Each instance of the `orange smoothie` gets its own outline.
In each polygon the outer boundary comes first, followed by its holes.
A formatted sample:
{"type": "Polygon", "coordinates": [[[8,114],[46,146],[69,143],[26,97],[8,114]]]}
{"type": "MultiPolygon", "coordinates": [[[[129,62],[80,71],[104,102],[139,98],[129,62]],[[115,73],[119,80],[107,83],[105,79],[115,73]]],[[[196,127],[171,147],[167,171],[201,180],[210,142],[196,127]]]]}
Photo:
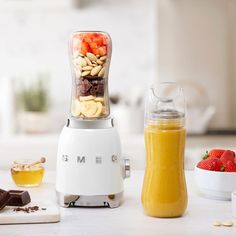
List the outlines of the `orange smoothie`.
{"type": "Polygon", "coordinates": [[[146,168],[142,192],[142,204],[147,215],[158,217],[179,217],[185,212],[187,205],[187,192],[184,171],[184,158],[185,138],[186,132],[181,120],[175,119],[170,120],[161,120],[148,123],[145,129],[146,160],[146,168]]]}

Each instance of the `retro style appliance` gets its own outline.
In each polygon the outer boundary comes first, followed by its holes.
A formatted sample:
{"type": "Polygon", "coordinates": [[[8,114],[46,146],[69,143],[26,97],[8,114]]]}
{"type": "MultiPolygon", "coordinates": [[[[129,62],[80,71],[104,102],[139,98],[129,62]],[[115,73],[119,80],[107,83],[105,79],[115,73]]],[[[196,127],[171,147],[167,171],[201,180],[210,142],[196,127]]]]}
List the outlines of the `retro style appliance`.
{"type": "Polygon", "coordinates": [[[108,75],[111,56],[112,45],[110,36],[104,32],[74,32],[70,40],[70,53],[72,68],[73,81],[70,116],[65,126],[62,131],[59,139],[57,159],[57,167],[56,188],[59,204],[64,207],[75,206],[107,206],[112,208],[117,207],[121,204],[123,192],[123,179],[130,176],[130,166],[129,159],[122,158],[121,153],[121,147],[119,135],[114,124],[114,120],[110,115],[108,88],[108,75]]]}

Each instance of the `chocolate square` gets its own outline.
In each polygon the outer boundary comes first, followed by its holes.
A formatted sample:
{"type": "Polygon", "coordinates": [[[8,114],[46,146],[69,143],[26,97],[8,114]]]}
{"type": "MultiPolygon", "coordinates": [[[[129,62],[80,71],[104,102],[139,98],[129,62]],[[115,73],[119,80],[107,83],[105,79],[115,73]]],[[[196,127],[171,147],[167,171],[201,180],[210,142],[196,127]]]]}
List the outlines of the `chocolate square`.
{"type": "Polygon", "coordinates": [[[7,204],[9,206],[24,206],[31,202],[31,199],[29,194],[28,191],[18,190],[9,190],[8,193],[9,191],[10,198],[7,204]]]}
{"type": "Polygon", "coordinates": [[[9,192],[2,189],[0,189],[0,210],[2,210],[8,203],[10,199],[10,195],[9,192]]]}

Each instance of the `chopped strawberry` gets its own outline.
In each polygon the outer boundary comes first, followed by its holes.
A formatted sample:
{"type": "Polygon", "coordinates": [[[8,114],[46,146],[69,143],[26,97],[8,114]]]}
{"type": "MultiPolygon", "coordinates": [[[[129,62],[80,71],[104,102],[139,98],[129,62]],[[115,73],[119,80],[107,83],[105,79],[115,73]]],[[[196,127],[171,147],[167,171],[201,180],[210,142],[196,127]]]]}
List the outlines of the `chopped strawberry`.
{"type": "Polygon", "coordinates": [[[224,166],[226,165],[227,161],[229,161],[229,160],[234,162],[235,157],[235,153],[233,151],[229,150],[225,150],[221,157],[220,158],[220,159],[224,166]]]}
{"type": "Polygon", "coordinates": [[[105,56],[107,54],[107,50],[106,46],[103,46],[98,48],[99,54],[101,56],[105,56]]]}
{"type": "Polygon", "coordinates": [[[212,158],[214,157],[200,161],[197,165],[197,167],[202,169],[214,171],[222,171],[223,169],[223,165],[219,158],[212,158]]]}
{"type": "Polygon", "coordinates": [[[99,33],[81,33],[78,35],[79,34],[75,34],[74,39],[80,42],[78,45],[80,45],[80,48],[77,48],[77,47],[73,50],[80,50],[78,51],[84,55],[88,52],[92,52],[93,54],[103,56],[107,54],[107,50],[108,38],[105,34],[99,33]]]}
{"type": "Polygon", "coordinates": [[[90,45],[91,49],[94,50],[92,49],[97,49],[98,47],[97,43],[95,42],[91,42],[90,45]]]}
{"type": "Polygon", "coordinates": [[[224,152],[226,150],[220,149],[213,149],[209,152],[209,156],[211,157],[215,157],[220,158],[224,152]]]}
{"type": "Polygon", "coordinates": [[[90,48],[88,43],[84,42],[82,42],[81,45],[80,50],[79,50],[81,54],[85,55],[87,52],[90,52],[90,48]]]}
{"type": "Polygon", "coordinates": [[[225,173],[226,172],[236,172],[236,163],[234,161],[230,160],[228,160],[224,166],[225,173]]]}
{"type": "Polygon", "coordinates": [[[102,35],[96,34],[93,36],[93,42],[98,46],[103,46],[103,39],[102,35]]]}
{"type": "Polygon", "coordinates": [[[91,50],[94,55],[99,55],[99,50],[96,48],[92,48],[91,50]]]}
{"type": "Polygon", "coordinates": [[[89,44],[92,43],[92,38],[88,35],[87,35],[84,37],[84,41],[89,44]]]}

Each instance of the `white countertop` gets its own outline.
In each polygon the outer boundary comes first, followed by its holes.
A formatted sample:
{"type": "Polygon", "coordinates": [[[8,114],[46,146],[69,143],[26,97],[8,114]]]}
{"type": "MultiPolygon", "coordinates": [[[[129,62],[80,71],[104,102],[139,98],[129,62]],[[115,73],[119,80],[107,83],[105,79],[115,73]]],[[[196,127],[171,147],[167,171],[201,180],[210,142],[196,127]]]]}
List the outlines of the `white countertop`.
{"type": "MultiPolygon", "coordinates": [[[[143,175],[143,171],[134,171],[130,179],[125,180],[125,195],[123,204],[118,208],[114,209],[104,208],[71,208],[67,209],[61,208],[62,219],[60,223],[47,224],[15,225],[2,225],[0,235],[7,236],[21,236],[32,235],[37,236],[41,235],[45,236],[54,235],[58,236],[62,235],[77,236],[83,235],[84,236],[121,236],[132,235],[141,236],[145,235],[149,236],[176,235],[174,236],[197,235],[209,236],[226,235],[236,235],[236,226],[230,228],[224,227],[216,227],[212,226],[212,222],[219,220],[232,220],[231,213],[231,202],[223,201],[211,200],[200,197],[196,192],[193,173],[192,171],[187,171],[186,174],[188,190],[188,196],[189,200],[187,212],[182,218],[164,219],[154,218],[146,216],[143,212],[140,197],[143,175]]],[[[45,183],[41,187],[29,189],[32,199],[46,199],[55,200],[54,184],[55,172],[48,172],[45,179],[45,183]]],[[[11,181],[9,173],[5,171],[0,171],[1,188],[16,188],[11,181]]]]}

